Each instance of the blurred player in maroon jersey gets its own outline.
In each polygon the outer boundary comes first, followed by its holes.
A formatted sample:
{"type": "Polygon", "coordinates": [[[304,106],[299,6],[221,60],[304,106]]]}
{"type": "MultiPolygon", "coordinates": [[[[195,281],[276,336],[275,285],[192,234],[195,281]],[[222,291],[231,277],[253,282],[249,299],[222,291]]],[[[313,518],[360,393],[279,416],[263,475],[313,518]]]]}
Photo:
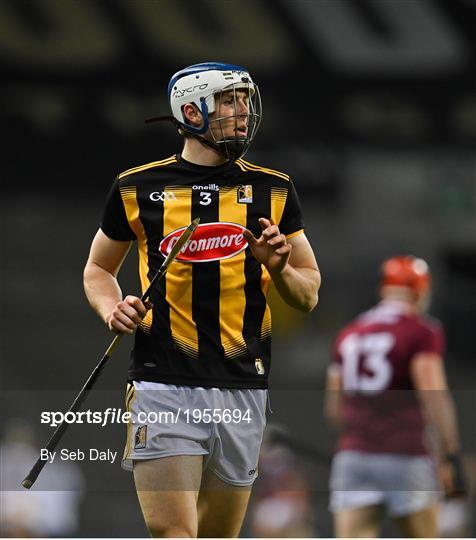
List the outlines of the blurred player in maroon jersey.
{"type": "Polygon", "coordinates": [[[330,508],[335,517],[336,537],[376,537],[379,533],[382,509],[398,522],[404,535],[408,537],[435,537],[437,533],[437,506],[440,493],[438,476],[445,494],[452,495],[464,489],[459,456],[459,439],[454,405],[447,386],[443,362],[444,336],[441,324],[422,315],[429,303],[430,291],[429,269],[425,261],[409,256],[396,256],[383,263],[379,305],[359,316],[342,330],[336,340],[333,361],[328,370],[325,410],[327,418],[341,430],[337,451],[333,461],[330,482],[331,495],[330,508]],[[437,441],[437,464],[431,457],[425,441],[426,423],[434,428],[437,441]]]}

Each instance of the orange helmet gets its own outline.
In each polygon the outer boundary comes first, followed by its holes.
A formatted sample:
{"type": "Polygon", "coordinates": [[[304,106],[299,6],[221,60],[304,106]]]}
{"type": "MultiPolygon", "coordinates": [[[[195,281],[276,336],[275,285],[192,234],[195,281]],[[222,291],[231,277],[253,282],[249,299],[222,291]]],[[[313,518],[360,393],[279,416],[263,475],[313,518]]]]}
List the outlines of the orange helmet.
{"type": "Polygon", "coordinates": [[[402,286],[410,288],[418,294],[426,293],[430,285],[430,276],[428,264],[422,259],[407,255],[408,256],[396,256],[388,259],[383,262],[381,273],[381,286],[402,286]]]}

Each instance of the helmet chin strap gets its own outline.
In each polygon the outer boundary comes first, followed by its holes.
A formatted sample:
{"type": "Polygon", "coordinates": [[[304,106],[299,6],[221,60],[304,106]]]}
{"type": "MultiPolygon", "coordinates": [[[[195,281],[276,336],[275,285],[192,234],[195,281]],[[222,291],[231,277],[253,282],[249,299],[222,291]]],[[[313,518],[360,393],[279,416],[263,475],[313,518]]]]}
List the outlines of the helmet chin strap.
{"type": "MultiPolygon", "coordinates": [[[[187,130],[189,134],[197,140],[203,145],[213,149],[218,152],[224,157],[231,160],[239,159],[243,154],[244,144],[238,141],[234,140],[223,141],[222,143],[217,143],[208,139],[202,135],[191,132],[187,130]]],[[[160,116],[144,120],[146,124],[164,121],[169,121],[173,123],[177,129],[185,129],[183,125],[180,123],[172,116],[160,116]]]]}
{"type": "Polygon", "coordinates": [[[213,149],[223,155],[223,152],[219,145],[213,141],[211,141],[202,135],[192,134],[191,135],[203,145],[213,149]]]}
{"type": "Polygon", "coordinates": [[[232,139],[227,141],[227,139],[221,143],[217,143],[206,138],[200,135],[191,134],[192,136],[198,140],[201,144],[210,148],[218,152],[224,157],[231,160],[235,160],[240,158],[243,154],[244,144],[232,139]]]}

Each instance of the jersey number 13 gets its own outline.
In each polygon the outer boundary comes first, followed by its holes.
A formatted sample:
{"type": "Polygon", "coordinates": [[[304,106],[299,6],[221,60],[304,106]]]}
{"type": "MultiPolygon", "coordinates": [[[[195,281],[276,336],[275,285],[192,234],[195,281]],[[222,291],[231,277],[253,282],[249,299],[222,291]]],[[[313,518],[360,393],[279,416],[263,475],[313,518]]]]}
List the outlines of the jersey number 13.
{"type": "Polygon", "coordinates": [[[392,365],[387,356],[396,341],[392,333],[385,332],[361,335],[356,333],[350,334],[343,339],[339,347],[339,352],[342,358],[343,370],[343,389],[347,392],[357,392],[371,394],[382,392],[387,388],[391,380],[393,372],[392,365]]]}

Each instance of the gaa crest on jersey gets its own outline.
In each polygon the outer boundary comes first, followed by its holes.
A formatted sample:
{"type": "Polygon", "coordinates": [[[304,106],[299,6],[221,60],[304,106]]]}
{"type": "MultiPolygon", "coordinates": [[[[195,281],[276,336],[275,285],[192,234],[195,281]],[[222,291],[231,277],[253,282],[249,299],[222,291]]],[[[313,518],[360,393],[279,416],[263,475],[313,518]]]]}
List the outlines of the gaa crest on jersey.
{"type": "MultiPolygon", "coordinates": [[[[189,240],[182,249],[176,258],[177,261],[192,263],[196,263],[214,261],[233,257],[243,251],[248,245],[243,235],[244,227],[236,223],[220,222],[199,224],[195,231],[189,240]]],[[[185,228],[185,226],[167,235],[161,242],[159,248],[162,255],[167,256],[180,237],[185,228]]]]}
{"type": "Polygon", "coordinates": [[[147,425],[141,425],[143,426],[139,426],[135,434],[134,445],[134,449],[142,449],[146,448],[147,438],[147,425]]]}
{"type": "Polygon", "coordinates": [[[237,202],[240,203],[244,203],[249,204],[253,202],[253,192],[252,185],[240,185],[237,191],[237,202]]]}

